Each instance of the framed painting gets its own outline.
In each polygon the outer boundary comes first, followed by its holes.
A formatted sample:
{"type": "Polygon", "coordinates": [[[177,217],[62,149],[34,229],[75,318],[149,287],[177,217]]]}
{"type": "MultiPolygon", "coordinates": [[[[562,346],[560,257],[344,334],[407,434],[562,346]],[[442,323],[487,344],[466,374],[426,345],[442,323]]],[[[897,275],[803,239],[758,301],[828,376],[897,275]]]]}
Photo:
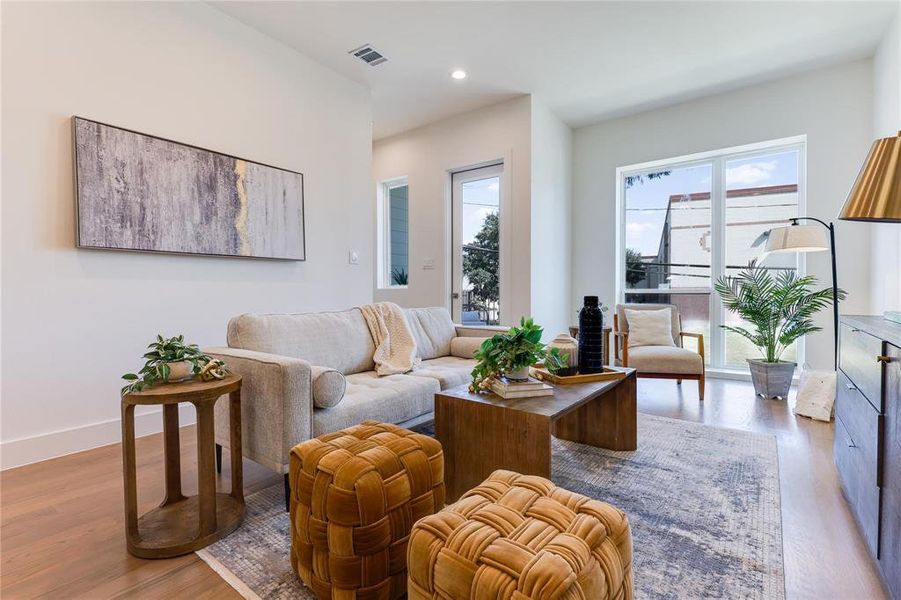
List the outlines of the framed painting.
{"type": "Polygon", "coordinates": [[[305,261],[303,174],[129,130],[73,116],[77,218],[77,247],[86,248],[305,261]]]}

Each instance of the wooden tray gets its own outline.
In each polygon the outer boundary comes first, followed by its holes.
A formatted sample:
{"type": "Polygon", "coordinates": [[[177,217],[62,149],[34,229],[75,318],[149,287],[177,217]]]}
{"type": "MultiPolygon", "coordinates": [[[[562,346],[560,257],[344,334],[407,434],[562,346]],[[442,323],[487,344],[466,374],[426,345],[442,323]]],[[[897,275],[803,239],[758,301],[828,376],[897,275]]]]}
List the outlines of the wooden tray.
{"type": "Polygon", "coordinates": [[[551,373],[540,364],[536,364],[530,368],[531,375],[537,379],[554,384],[562,385],[612,380],[620,379],[626,377],[626,371],[621,368],[605,366],[603,372],[590,374],[578,374],[570,376],[559,376],[551,373]]]}

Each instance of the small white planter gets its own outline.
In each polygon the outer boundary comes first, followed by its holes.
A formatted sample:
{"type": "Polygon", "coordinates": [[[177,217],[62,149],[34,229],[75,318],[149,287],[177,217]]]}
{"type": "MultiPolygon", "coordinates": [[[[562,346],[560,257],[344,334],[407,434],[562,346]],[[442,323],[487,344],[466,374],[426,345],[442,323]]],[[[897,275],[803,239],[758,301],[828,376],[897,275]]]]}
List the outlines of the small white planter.
{"type": "Polygon", "coordinates": [[[505,375],[508,380],[515,381],[527,381],[529,377],[530,369],[528,366],[506,372],[505,375]]]}
{"type": "Polygon", "coordinates": [[[193,371],[193,365],[187,361],[179,361],[177,362],[171,362],[167,363],[170,369],[169,376],[167,380],[169,382],[178,382],[190,379],[194,376],[193,371]]]}

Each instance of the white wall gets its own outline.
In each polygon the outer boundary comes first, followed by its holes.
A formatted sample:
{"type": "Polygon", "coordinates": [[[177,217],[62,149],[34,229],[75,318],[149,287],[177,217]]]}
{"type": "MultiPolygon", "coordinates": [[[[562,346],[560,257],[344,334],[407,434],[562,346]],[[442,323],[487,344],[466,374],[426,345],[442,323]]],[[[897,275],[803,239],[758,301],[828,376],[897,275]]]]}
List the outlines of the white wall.
{"type": "MultiPolygon", "coordinates": [[[[651,111],[574,130],[572,297],[577,299],[586,294],[598,294],[608,305],[615,302],[615,173],[616,167],[802,134],[807,134],[807,214],[829,221],[835,219],[869,146],[872,129],[872,65],[869,59],[651,111]]],[[[843,313],[865,313],[869,308],[870,292],[868,226],[849,222],[837,222],[839,285],[850,293],[842,308],[843,313]]],[[[832,324],[828,310],[817,317],[824,331],[809,338],[807,360],[816,367],[832,366],[832,324]]],[[[828,253],[808,254],[808,270],[827,286],[831,278],[828,253]]]]}
{"type": "MultiPolygon", "coordinates": [[[[451,171],[500,159],[505,161],[504,169],[509,191],[508,210],[501,218],[501,227],[509,227],[509,247],[500,248],[510,256],[510,313],[515,320],[530,313],[530,286],[531,108],[531,97],[524,96],[512,100],[467,113],[376,142],[373,146],[373,179],[370,195],[374,200],[376,184],[387,179],[407,176],[409,185],[409,282],[406,289],[378,289],[375,276],[371,279],[377,301],[392,301],[404,306],[449,306],[449,183],[451,171]],[[434,269],[423,269],[425,261],[433,261],[434,269]]],[[[501,316],[504,324],[511,323],[511,315],[501,316]]]]}
{"type": "MultiPolygon", "coordinates": [[[[342,308],[372,300],[371,119],[369,91],[201,3],[2,3],[2,431],[3,468],[119,440],[119,375],[139,367],[143,348],[156,333],[181,334],[202,345],[224,344],[227,319],[242,312],[299,311],[342,308]],[[70,118],[74,114],[303,172],[305,176],[307,263],[75,250],[70,118]],[[361,265],[348,266],[347,253],[351,247],[361,252],[361,265]]],[[[160,430],[158,414],[139,418],[140,432],[160,430]]]]}
{"type": "Polygon", "coordinates": [[[575,307],[570,301],[571,275],[572,161],[572,130],[558,118],[537,98],[533,96],[531,117],[532,127],[531,255],[531,313],[537,323],[545,328],[545,340],[568,331],[568,326],[576,322],[575,307]]]}
{"type": "MultiPolygon", "coordinates": [[[[896,136],[901,130],[901,14],[898,14],[889,26],[873,60],[873,139],[896,136]]],[[[894,223],[872,223],[871,250],[871,313],[880,314],[887,310],[901,310],[901,225],[894,223]]]]}

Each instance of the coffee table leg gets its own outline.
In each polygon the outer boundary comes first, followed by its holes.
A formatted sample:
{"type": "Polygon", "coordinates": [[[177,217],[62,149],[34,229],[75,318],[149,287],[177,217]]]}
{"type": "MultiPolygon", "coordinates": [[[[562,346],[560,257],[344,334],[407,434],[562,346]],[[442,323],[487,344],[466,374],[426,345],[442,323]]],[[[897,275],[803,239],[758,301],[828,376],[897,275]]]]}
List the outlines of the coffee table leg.
{"type": "Polygon", "coordinates": [[[179,423],[178,404],[165,404],[163,408],[165,474],[166,492],[162,505],[166,505],[186,499],[182,493],[180,456],[179,423]]]}
{"type": "Polygon", "coordinates": [[[628,451],[637,449],[636,374],[632,373],[602,395],[559,418],[554,425],[554,436],[561,439],[614,450],[628,451]]]}
{"type": "Polygon", "coordinates": [[[134,409],[134,405],[123,405],[121,421],[122,428],[123,470],[125,509],[126,535],[128,544],[136,543],[140,541],[138,529],[135,446],[134,409]]]}
{"type": "Polygon", "coordinates": [[[244,502],[243,491],[242,442],[241,419],[241,403],[240,390],[236,390],[230,394],[229,398],[230,408],[229,418],[230,434],[230,449],[232,489],[231,493],[232,497],[242,503],[244,502]]]}
{"type": "Polygon", "coordinates": [[[204,402],[195,404],[197,415],[198,486],[199,508],[199,533],[201,537],[215,532],[217,527],[215,455],[214,442],[214,402],[204,402]]]}

